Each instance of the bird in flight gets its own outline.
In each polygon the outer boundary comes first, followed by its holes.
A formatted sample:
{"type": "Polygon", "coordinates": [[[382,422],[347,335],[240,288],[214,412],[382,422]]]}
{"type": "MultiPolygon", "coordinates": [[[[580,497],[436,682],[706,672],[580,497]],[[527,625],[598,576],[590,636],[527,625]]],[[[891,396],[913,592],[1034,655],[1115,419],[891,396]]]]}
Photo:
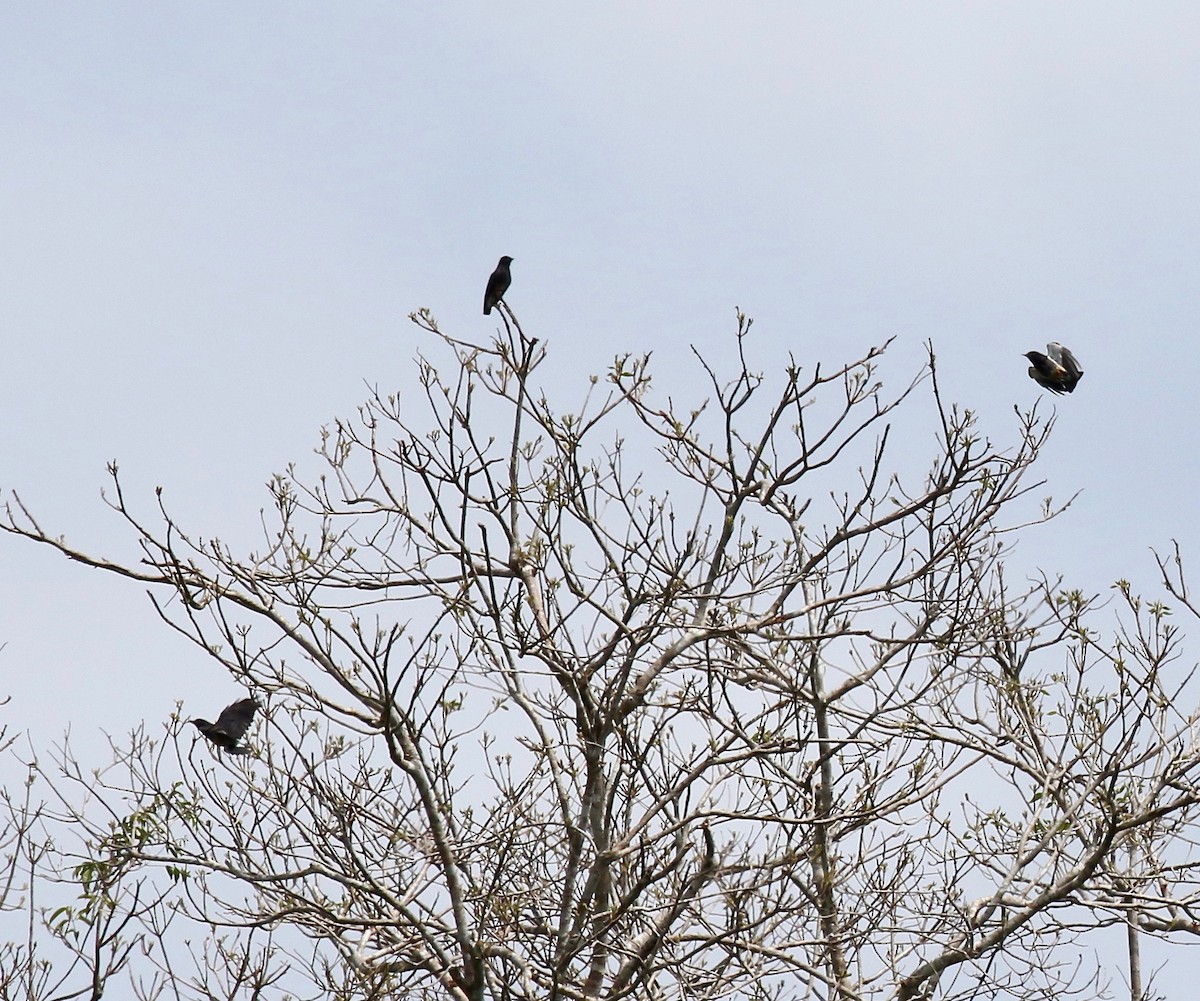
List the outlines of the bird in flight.
{"type": "Polygon", "coordinates": [[[189,720],[210,742],[231,754],[238,755],[248,754],[249,750],[239,746],[239,742],[248,729],[256,712],[261,707],[254,698],[247,698],[236,702],[226,707],[220,714],[215,724],[199,718],[189,720]]]}
{"type": "Polygon", "coordinates": [[[1027,374],[1040,385],[1057,394],[1072,393],[1084,373],[1074,355],[1066,348],[1057,342],[1052,342],[1047,345],[1047,350],[1045,354],[1035,351],[1026,352],[1025,357],[1032,363],[1027,374]]]}
{"type": "Polygon", "coordinates": [[[492,308],[500,303],[511,282],[510,266],[513,260],[510,256],[502,256],[496,268],[488,279],[484,297],[483,310],[483,315],[490,315],[492,308]]]}

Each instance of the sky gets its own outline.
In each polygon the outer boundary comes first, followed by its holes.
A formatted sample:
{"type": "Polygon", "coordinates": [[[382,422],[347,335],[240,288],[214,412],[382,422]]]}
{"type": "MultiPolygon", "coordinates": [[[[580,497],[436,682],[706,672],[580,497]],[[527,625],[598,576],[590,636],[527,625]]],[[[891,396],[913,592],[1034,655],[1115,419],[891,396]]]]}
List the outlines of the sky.
{"type": "MultiPolygon", "coordinates": [[[[895,335],[882,374],[898,390],[934,343],[944,397],[972,409],[995,442],[1016,441],[1015,406],[1058,410],[1058,427],[1037,468],[1055,498],[1080,495],[1064,518],[1021,539],[1028,566],[1100,595],[1119,577],[1155,593],[1153,549],[1179,544],[1200,565],[1191,438],[1200,324],[1200,9],[1190,3],[1014,2],[482,4],[447,3],[144,3],[7,5],[0,15],[0,399],[0,490],[17,490],[46,526],[91,552],[128,556],[128,534],[100,500],[109,460],[118,460],[128,495],[151,514],[157,485],[177,519],[199,534],[252,543],[270,474],[311,460],[321,426],[353,413],[372,387],[399,393],[415,388],[414,352],[433,349],[406,317],[429,306],[447,333],[485,339],[498,325],[480,314],[483,285],[500,254],[515,258],[509,301],[527,331],[549,345],[546,374],[566,407],[617,354],[654,352],[667,386],[694,388],[684,371],[688,346],[728,358],[737,306],[755,318],[754,345],[768,363],[838,364],[895,335]],[[1027,378],[1024,353],[1055,339],[1071,347],[1087,373],[1073,396],[1052,399],[1027,378]]],[[[13,696],[0,718],[44,748],[69,728],[84,744],[170,715],[179,699],[194,713],[215,712],[240,691],[158,622],[144,593],[12,538],[0,538],[0,694],[13,696]]],[[[915,475],[929,466],[933,425],[897,446],[915,475]]]]}

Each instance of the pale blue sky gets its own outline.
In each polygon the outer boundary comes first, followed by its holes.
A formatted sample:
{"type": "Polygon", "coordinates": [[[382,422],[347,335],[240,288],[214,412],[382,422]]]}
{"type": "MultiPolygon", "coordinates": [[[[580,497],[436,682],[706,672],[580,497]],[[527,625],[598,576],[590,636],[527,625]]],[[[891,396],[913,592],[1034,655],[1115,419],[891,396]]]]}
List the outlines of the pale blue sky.
{"type": "MultiPolygon", "coordinates": [[[[1013,408],[1040,397],[1020,354],[1058,339],[1074,350],[1087,373],[1075,395],[1055,401],[1061,421],[1040,467],[1056,497],[1084,493],[1056,527],[1026,535],[1021,557],[1092,592],[1123,576],[1150,592],[1156,579],[1149,549],[1177,537],[1200,569],[1193,458],[1200,252],[1200,8],[1191,3],[690,3],[592,5],[456,3],[8,5],[0,16],[0,340],[4,345],[0,488],[17,488],[45,522],[87,548],[125,554],[124,532],[98,501],[106,460],[119,459],[130,495],[150,509],[156,484],[181,522],[206,535],[250,539],[271,473],[310,455],[322,423],[352,412],[369,382],[386,392],[413,388],[411,310],[428,305],[448,332],[483,337],[496,325],[479,314],[483,283],[501,253],[515,257],[510,301],[529,333],[545,340],[564,407],[618,353],[655,350],[669,374],[687,345],[727,350],[736,305],[752,314],[763,359],[840,362],[896,333],[884,373],[898,388],[918,366],[926,338],[935,342],[946,396],[976,410],[997,441],[1015,436],[1013,408]]],[[[0,675],[15,701],[4,713],[45,745],[69,722],[82,740],[100,724],[115,734],[168,715],[176,699],[210,712],[238,691],[157,621],[141,592],[6,538],[0,543],[0,675]]],[[[911,441],[913,474],[927,467],[933,425],[911,441]]]]}

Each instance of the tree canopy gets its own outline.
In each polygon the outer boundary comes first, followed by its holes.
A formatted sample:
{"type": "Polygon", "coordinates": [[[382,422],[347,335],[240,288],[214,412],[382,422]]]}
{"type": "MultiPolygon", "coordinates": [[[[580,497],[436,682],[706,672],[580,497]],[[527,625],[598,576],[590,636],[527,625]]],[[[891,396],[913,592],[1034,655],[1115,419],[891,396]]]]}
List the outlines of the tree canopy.
{"type": "Polygon", "coordinates": [[[276,475],[261,549],[243,554],[177,524],[161,496],[152,511],[125,496],[115,465],[110,503],[140,547],[140,561],[109,561],[58,537],[10,494],[5,530],[149,588],[156,613],[262,704],[245,757],[217,756],[181,715],[137,735],[98,773],[63,750],[52,767],[35,762],[24,798],[9,791],[2,904],[40,929],[0,948],[1,997],[75,997],[109,981],[131,984],[138,997],[276,997],[505,999],[1100,998],[1113,979],[1141,997],[1140,939],[1197,935],[1197,706],[1168,604],[1193,612],[1178,553],[1161,560],[1165,600],[1144,602],[1124,582],[1103,602],[1047,576],[1015,580],[1005,570],[1011,539],[1039,531],[1063,510],[1039,501],[1035,464],[1054,422],[1018,410],[1010,443],[993,445],[969,410],[944,402],[934,357],[896,392],[880,377],[886,344],[842,366],[757,370],[750,321],[741,315],[729,359],[691,358],[697,377],[684,400],[660,393],[651,357],[624,356],[580,390],[542,385],[546,349],[499,306],[504,332],[482,344],[443,334],[428,311],[413,316],[438,358],[418,357],[423,402],[376,393],[320,438],[321,476],[276,475]],[[919,470],[894,457],[900,415],[922,426],[930,454],[919,470]],[[1097,958],[1115,926],[1126,949],[1097,958]],[[59,881],[53,910],[31,889],[59,881]]]}

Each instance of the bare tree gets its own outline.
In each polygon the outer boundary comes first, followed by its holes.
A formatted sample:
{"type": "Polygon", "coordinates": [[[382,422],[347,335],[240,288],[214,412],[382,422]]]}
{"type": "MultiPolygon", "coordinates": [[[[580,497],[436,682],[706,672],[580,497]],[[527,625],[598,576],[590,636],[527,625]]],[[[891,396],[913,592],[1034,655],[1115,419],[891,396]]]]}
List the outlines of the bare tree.
{"type": "MultiPolygon", "coordinates": [[[[35,755],[28,764],[27,779],[18,789],[0,789],[0,918],[6,931],[15,930],[0,946],[0,998],[4,1001],[65,1001],[76,998],[99,999],[112,979],[132,972],[138,958],[161,947],[172,916],[167,903],[169,882],[137,871],[136,847],[150,843],[158,833],[153,803],[114,820],[103,843],[92,842],[86,854],[73,853],[61,843],[72,840],[71,829],[76,822],[78,803],[56,810],[53,804],[37,800],[41,767],[35,755]]],[[[137,973],[138,997],[158,997],[166,986],[162,979],[137,973]]],[[[86,787],[98,781],[95,775],[84,776],[77,770],[59,776],[63,786],[86,787]]],[[[74,768],[70,749],[63,748],[58,760],[74,768]]],[[[0,735],[4,751],[12,751],[14,741],[0,735]]]]}
{"type": "Polygon", "coordinates": [[[407,419],[398,398],[374,394],[354,421],[340,422],[322,436],[323,475],[308,482],[296,469],[271,481],[272,513],[261,551],[240,555],[177,525],[162,499],[150,518],[126,500],[114,465],[110,502],[142,547],[138,562],[98,559],[56,537],[13,495],[6,530],[148,587],[159,616],[265,703],[246,758],[221,757],[176,718],[164,743],[136,739],[99,780],[73,770],[68,753],[44,776],[80,834],[93,878],[157,878],[158,905],[147,913],[125,906],[147,937],[137,983],[195,997],[302,996],[488,999],[685,998],[1101,998],[1119,967],[1096,959],[1094,935],[1196,935],[1197,715],[1168,610],[1118,588],[1119,610],[1044,578],[1015,585],[1006,575],[1007,541],[1061,512],[1033,500],[1030,470],[1053,423],[1018,412],[1014,445],[993,447],[968,411],[943,403],[933,355],[914,381],[889,396],[877,374],[884,347],[842,367],[757,374],[748,356],[751,322],[740,316],[731,374],[696,355],[706,388],[681,404],[655,391],[649,357],[623,357],[567,412],[537,382],[545,351],[502,307],[505,333],[488,345],[443,336],[427,311],[413,317],[454,362],[418,361],[426,415],[407,419]],[[924,399],[932,405],[931,464],[917,475],[894,466],[892,438],[924,399]],[[174,914],[209,930],[207,947],[190,952],[165,921],[174,914]]]}

